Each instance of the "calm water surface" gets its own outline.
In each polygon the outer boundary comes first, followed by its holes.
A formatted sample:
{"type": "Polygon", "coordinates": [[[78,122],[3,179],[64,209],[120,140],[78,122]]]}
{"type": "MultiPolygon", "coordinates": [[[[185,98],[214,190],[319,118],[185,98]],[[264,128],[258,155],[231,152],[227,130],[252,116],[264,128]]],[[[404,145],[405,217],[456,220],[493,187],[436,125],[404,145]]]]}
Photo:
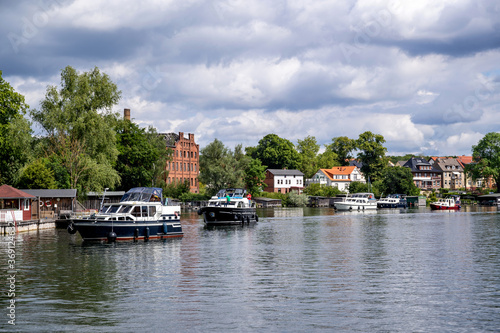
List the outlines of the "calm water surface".
{"type": "MultiPolygon", "coordinates": [[[[460,212],[434,212],[427,209],[390,210],[359,214],[355,212],[336,213],[330,209],[280,209],[259,211],[260,222],[252,227],[205,228],[202,220],[194,213],[184,213],[183,218],[184,238],[164,241],[109,244],[87,244],[77,235],[70,235],[64,230],[52,230],[18,235],[16,245],[16,327],[8,324],[8,282],[3,283],[0,329],[4,331],[47,332],[207,332],[483,332],[500,331],[500,214],[496,208],[466,208],[460,212]]],[[[1,281],[7,281],[7,246],[5,238],[0,238],[1,281]]]]}

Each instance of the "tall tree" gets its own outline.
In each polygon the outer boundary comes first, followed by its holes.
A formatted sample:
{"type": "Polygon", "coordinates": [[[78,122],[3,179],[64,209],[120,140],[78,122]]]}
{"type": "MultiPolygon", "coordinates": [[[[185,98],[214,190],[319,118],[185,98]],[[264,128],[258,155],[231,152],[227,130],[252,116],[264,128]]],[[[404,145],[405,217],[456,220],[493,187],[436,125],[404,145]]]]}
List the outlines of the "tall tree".
{"type": "Polygon", "coordinates": [[[318,154],[320,147],[317,143],[315,136],[308,136],[303,140],[298,140],[297,146],[297,150],[299,154],[300,158],[300,165],[299,170],[304,173],[306,179],[312,178],[314,174],[318,171],[318,154]]]}
{"type": "Polygon", "coordinates": [[[121,183],[118,189],[127,190],[133,187],[144,186],[154,186],[161,187],[164,183],[166,162],[171,160],[172,149],[166,149],[166,144],[164,138],[158,134],[154,127],[141,128],[136,124],[127,120],[120,120],[117,126],[117,146],[119,153],[115,169],[118,171],[121,177],[121,183]]]}
{"type": "Polygon", "coordinates": [[[206,184],[207,192],[212,195],[222,188],[233,187],[244,187],[244,170],[240,168],[247,162],[243,162],[243,157],[245,157],[242,152],[241,146],[236,148],[236,155],[218,139],[213,139],[215,140],[200,151],[200,174],[199,178],[200,182],[206,184]]]}
{"type": "Polygon", "coordinates": [[[328,151],[334,152],[337,156],[340,166],[348,166],[350,161],[353,157],[353,151],[357,148],[357,144],[356,140],[349,138],[345,136],[337,137],[332,139],[332,143],[326,147],[328,151]]]}
{"type": "Polygon", "coordinates": [[[64,154],[63,161],[70,162],[72,169],[67,171],[71,174],[71,186],[79,187],[85,191],[92,190],[101,190],[105,187],[114,188],[120,181],[118,174],[113,168],[118,156],[118,151],[116,145],[116,133],[114,129],[118,116],[111,112],[111,108],[118,103],[121,93],[108,75],[101,73],[97,67],[90,71],[79,74],[73,67],[67,66],[61,73],[61,87],[49,86],[40,109],[31,111],[32,118],[45,130],[52,144],[48,151],[57,154],[64,154]],[[81,161],[77,161],[73,158],[82,159],[81,161]]]}
{"type": "Polygon", "coordinates": [[[266,172],[267,166],[261,164],[261,161],[258,159],[252,159],[245,171],[245,182],[247,190],[254,196],[261,192],[264,189],[265,185],[264,181],[266,176],[266,172]]]}
{"type": "Polygon", "coordinates": [[[485,135],[478,143],[477,145],[472,146],[473,157],[474,163],[470,167],[473,174],[473,178],[485,177],[484,178],[492,177],[495,181],[497,185],[496,191],[500,192],[499,188],[500,180],[500,133],[490,132],[485,135]]]}
{"type": "Polygon", "coordinates": [[[405,167],[387,167],[382,173],[380,181],[378,186],[380,193],[385,195],[392,194],[405,194],[410,196],[414,195],[418,195],[420,192],[419,188],[415,185],[413,179],[413,175],[410,169],[405,167]]]}
{"type": "Polygon", "coordinates": [[[14,91],[10,84],[2,78],[2,71],[0,71],[0,184],[5,183],[15,185],[19,178],[21,168],[28,162],[31,157],[31,135],[32,131],[29,123],[24,117],[29,107],[25,102],[24,96],[14,91]]]}
{"type": "Polygon", "coordinates": [[[364,174],[365,178],[373,182],[381,178],[382,173],[388,164],[385,154],[387,150],[383,145],[385,142],[384,136],[367,131],[361,134],[356,142],[359,150],[358,157],[359,161],[363,163],[361,170],[364,174]]]}
{"type": "Polygon", "coordinates": [[[299,162],[300,158],[299,154],[295,149],[293,143],[286,139],[281,138],[275,134],[269,134],[260,140],[257,147],[253,152],[252,157],[260,159],[262,164],[267,165],[271,169],[297,169],[299,166],[299,162]]]}

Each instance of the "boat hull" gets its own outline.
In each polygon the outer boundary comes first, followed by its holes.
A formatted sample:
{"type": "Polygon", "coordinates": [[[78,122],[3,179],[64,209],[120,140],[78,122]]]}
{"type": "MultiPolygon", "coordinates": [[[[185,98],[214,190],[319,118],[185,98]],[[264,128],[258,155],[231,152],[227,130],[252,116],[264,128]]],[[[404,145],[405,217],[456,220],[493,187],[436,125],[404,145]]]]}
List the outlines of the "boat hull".
{"type": "Polygon", "coordinates": [[[398,203],[378,203],[377,206],[379,208],[407,208],[407,206],[406,204],[398,203]]]}
{"type": "Polygon", "coordinates": [[[451,206],[447,206],[432,204],[431,202],[430,207],[433,210],[459,210],[461,207],[459,205],[451,206]]]}
{"type": "Polygon", "coordinates": [[[202,207],[198,212],[199,215],[203,215],[204,221],[207,225],[240,225],[254,223],[258,222],[258,217],[256,213],[256,209],[252,207],[244,208],[239,208],[218,206],[216,207],[209,206],[205,207],[202,207]]]}
{"type": "Polygon", "coordinates": [[[346,211],[353,210],[361,210],[359,211],[366,210],[376,210],[378,205],[374,204],[369,204],[363,205],[365,204],[348,203],[342,202],[337,202],[339,203],[335,203],[335,208],[338,210],[346,211]]]}
{"type": "Polygon", "coordinates": [[[183,233],[180,221],[112,221],[75,220],[67,227],[70,233],[79,232],[84,241],[112,241],[162,239],[176,237],[182,237],[183,233]]]}

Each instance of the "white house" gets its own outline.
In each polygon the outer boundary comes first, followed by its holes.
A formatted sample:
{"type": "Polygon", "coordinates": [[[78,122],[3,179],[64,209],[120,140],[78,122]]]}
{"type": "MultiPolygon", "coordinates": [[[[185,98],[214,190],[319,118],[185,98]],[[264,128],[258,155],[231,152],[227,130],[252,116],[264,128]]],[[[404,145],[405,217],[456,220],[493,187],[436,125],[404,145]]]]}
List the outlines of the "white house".
{"type": "Polygon", "coordinates": [[[330,169],[321,169],[315,174],[311,180],[311,183],[318,183],[324,185],[337,187],[340,191],[348,191],[349,184],[354,181],[366,183],[366,181],[359,168],[355,166],[343,166],[339,167],[334,167],[330,169]]]}
{"type": "Polygon", "coordinates": [[[264,189],[264,191],[269,192],[287,193],[293,190],[297,191],[301,193],[304,187],[304,174],[298,170],[276,169],[267,169],[266,172],[266,177],[264,181],[267,186],[264,189]]]}

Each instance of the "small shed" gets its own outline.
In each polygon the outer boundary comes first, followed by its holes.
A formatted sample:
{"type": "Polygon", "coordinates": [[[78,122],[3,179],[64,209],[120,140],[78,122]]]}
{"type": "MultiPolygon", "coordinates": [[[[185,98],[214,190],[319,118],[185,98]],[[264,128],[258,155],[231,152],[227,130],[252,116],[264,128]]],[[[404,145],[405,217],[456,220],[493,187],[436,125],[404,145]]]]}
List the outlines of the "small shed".
{"type": "Polygon", "coordinates": [[[47,218],[53,218],[57,216],[63,215],[67,212],[73,212],[76,206],[76,199],[77,189],[23,189],[21,190],[34,196],[35,196],[38,204],[38,209],[40,219],[47,218]]]}
{"type": "Polygon", "coordinates": [[[36,197],[13,187],[8,185],[0,185],[0,222],[21,221],[28,221],[32,220],[32,204],[36,197]]]}
{"type": "Polygon", "coordinates": [[[317,196],[309,196],[308,199],[309,199],[308,206],[311,207],[328,207],[330,204],[330,199],[329,197],[317,196]]]}
{"type": "Polygon", "coordinates": [[[258,208],[278,207],[282,207],[282,203],[281,199],[276,199],[264,197],[256,197],[252,199],[255,201],[258,208]]]}
{"type": "Polygon", "coordinates": [[[406,199],[408,206],[409,207],[413,207],[426,206],[426,197],[424,196],[407,196],[406,199]]]}
{"type": "Polygon", "coordinates": [[[479,196],[478,197],[478,201],[479,205],[490,206],[496,206],[500,205],[500,193],[490,193],[490,194],[479,196]]]}

